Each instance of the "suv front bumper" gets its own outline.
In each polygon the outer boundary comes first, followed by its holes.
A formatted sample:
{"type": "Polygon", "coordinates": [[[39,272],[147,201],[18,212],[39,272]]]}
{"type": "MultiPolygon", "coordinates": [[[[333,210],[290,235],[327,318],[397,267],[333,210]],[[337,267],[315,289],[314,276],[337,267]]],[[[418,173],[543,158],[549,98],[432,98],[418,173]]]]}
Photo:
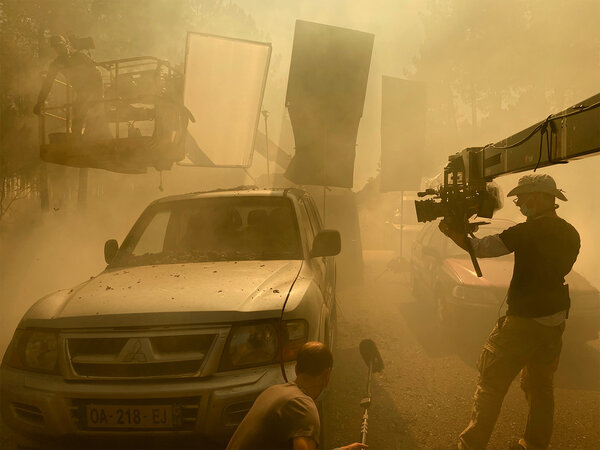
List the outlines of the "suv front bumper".
{"type": "MultiPolygon", "coordinates": [[[[95,381],[67,382],[61,376],[41,374],[4,367],[0,371],[0,403],[3,421],[21,437],[37,440],[60,440],[74,438],[109,438],[197,436],[215,442],[226,442],[259,394],[269,386],[283,382],[279,365],[224,372],[202,379],[163,380],[159,382],[101,382],[95,381]],[[125,408],[141,404],[169,405],[178,410],[181,417],[177,426],[167,429],[137,428],[102,429],[90,427],[86,424],[86,404],[104,403],[125,408]]],[[[285,364],[288,377],[293,373],[293,363],[285,364]]]]}

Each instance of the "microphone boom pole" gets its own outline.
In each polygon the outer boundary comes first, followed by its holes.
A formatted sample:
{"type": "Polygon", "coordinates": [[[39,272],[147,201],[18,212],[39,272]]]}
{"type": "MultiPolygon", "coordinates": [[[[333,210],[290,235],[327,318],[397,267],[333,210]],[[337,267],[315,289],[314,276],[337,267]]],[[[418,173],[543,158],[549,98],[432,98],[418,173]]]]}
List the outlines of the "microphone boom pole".
{"type": "Polygon", "coordinates": [[[361,443],[366,445],[368,430],[368,410],[371,404],[371,381],[373,373],[381,372],[384,366],[379,352],[374,342],[368,338],[360,342],[359,349],[362,357],[368,367],[368,374],[366,390],[366,396],[361,400],[360,405],[363,409],[363,414],[361,426],[361,443]]]}

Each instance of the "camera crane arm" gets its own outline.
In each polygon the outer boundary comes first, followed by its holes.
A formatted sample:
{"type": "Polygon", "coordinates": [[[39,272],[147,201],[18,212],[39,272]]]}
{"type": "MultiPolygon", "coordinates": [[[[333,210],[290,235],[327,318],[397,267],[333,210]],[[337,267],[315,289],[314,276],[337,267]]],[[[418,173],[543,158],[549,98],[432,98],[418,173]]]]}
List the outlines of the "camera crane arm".
{"type": "Polygon", "coordinates": [[[474,158],[467,158],[472,166],[467,176],[467,182],[485,179],[489,181],[498,176],[525,171],[556,164],[563,164],[573,159],[578,159],[600,153],[600,93],[563,111],[549,116],[544,120],[533,125],[499,142],[480,148],[467,149],[462,152],[465,159],[465,153],[474,153],[474,158]]]}
{"type": "MultiPolygon", "coordinates": [[[[564,164],[570,160],[583,158],[600,153],[600,93],[558,113],[550,115],[545,119],[501,141],[481,147],[468,148],[449,157],[449,161],[444,170],[444,184],[437,189],[431,189],[418,193],[419,197],[433,196],[429,199],[415,201],[418,222],[426,222],[442,217],[451,228],[465,237],[472,233],[473,225],[468,220],[475,215],[484,218],[491,218],[494,211],[500,207],[499,193],[490,183],[495,177],[531,170],[556,164],[564,164]]],[[[478,276],[482,276],[481,272],[469,240],[466,238],[467,248],[478,276]]]]}

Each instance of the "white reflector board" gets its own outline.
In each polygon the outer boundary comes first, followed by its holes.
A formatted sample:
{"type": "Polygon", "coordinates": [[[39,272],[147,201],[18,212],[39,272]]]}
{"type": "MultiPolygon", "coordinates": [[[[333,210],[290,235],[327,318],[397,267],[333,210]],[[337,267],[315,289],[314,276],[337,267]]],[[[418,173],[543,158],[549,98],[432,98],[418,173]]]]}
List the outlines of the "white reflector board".
{"type": "Polygon", "coordinates": [[[198,33],[188,33],[185,71],[184,102],[196,120],[188,124],[185,165],[191,165],[213,167],[247,167],[251,164],[256,131],[259,119],[272,46],[268,43],[261,43],[198,33]]]}

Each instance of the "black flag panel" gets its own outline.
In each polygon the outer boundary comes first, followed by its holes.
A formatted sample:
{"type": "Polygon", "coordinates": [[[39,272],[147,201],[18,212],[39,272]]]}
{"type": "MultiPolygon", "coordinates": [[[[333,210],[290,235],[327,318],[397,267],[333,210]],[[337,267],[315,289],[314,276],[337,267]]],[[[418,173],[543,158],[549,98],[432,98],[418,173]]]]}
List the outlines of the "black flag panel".
{"type": "Polygon", "coordinates": [[[381,175],[380,192],[411,190],[419,190],[424,160],[423,154],[425,142],[426,94],[425,85],[421,82],[411,81],[387,76],[383,76],[382,81],[381,153],[381,175]]]}
{"type": "Polygon", "coordinates": [[[295,140],[295,154],[285,174],[286,177],[297,184],[352,187],[353,183],[355,148],[359,122],[362,115],[374,38],[373,34],[298,20],[296,24],[286,99],[295,140]]]}

